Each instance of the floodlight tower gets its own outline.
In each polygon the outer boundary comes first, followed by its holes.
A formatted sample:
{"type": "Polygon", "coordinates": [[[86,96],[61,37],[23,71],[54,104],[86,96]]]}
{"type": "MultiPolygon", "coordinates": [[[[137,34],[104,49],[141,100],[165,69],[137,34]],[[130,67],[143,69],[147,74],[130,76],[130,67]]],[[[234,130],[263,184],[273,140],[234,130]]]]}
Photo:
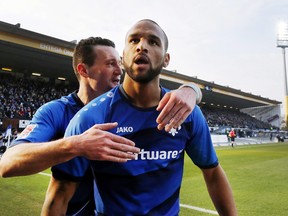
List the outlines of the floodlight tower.
{"type": "Polygon", "coordinates": [[[284,106],[285,112],[285,118],[286,128],[288,125],[288,94],[287,81],[286,62],[286,55],[285,50],[288,46],[288,23],[286,22],[280,22],[278,28],[277,43],[277,47],[283,48],[282,49],[284,64],[284,82],[285,90],[284,88],[285,94],[285,102],[284,106]]]}

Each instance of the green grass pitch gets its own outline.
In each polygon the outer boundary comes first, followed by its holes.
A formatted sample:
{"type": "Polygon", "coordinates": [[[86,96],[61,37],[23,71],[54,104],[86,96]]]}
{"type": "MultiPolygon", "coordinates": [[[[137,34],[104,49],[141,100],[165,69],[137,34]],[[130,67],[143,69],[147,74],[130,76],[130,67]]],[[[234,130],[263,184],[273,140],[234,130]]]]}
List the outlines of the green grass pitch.
{"type": "MultiPolygon", "coordinates": [[[[219,160],[227,175],[232,186],[239,216],[283,216],[288,214],[288,143],[272,143],[274,144],[249,145],[237,146],[233,149],[230,147],[217,147],[216,149],[219,160]]],[[[0,216],[13,216],[19,215],[23,216],[40,215],[42,204],[44,200],[46,190],[50,177],[43,175],[38,174],[30,176],[0,179],[0,216]]],[[[185,167],[180,199],[181,203],[206,209],[215,210],[207,192],[205,184],[200,170],[192,162],[186,155],[185,160],[185,167]]],[[[189,216],[193,215],[202,216],[211,214],[185,208],[181,208],[180,216],[189,216]]]]}

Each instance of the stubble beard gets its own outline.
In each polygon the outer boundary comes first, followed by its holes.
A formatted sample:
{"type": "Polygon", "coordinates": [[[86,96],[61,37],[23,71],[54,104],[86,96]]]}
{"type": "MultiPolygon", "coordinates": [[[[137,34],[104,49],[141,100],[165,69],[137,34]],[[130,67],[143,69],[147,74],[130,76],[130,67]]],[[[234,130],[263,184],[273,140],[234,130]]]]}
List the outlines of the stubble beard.
{"type": "Polygon", "coordinates": [[[126,66],[128,65],[124,63],[124,67],[127,74],[130,78],[136,82],[144,84],[149,83],[151,81],[161,73],[162,67],[163,66],[160,66],[156,68],[152,68],[151,65],[149,70],[145,72],[146,71],[140,72],[134,72],[136,71],[132,68],[132,64],[131,66],[126,66]]]}

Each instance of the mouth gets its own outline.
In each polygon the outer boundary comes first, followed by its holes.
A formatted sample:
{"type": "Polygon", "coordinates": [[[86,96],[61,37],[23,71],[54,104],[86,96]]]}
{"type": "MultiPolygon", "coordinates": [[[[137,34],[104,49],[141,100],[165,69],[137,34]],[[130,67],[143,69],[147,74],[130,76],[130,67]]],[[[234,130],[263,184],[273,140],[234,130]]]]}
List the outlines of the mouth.
{"type": "Polygon", "coordinates": [[[116,78],[118,79],[113,79],[112,82],[113,83],[116,85],[118,85],[120,83],[120,79],[116,78]]]}
{"type": "Polygon", "coordinates": [[[149,64],[149,60],[147,56],[143,55],[140,55],[136,56],[136,57],[134,61],[134,63],[138,65],[149,64]]]}

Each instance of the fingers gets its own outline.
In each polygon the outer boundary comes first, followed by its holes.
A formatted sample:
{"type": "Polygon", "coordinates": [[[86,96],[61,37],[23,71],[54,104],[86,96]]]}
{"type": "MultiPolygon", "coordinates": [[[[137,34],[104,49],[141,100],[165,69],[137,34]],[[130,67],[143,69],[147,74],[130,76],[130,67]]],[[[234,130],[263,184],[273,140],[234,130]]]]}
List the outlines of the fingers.
{"type": "MultiPolygon", "coordinates": [[[[124,163],[128,161],[129,160],[131,160],[126,158],[121,158],[113,156],[107,156],[105,159],[105,161],[115,162],[120,163],[124,163]]],[[[135,155],[134,158],[132,159],[135,159],[135,155]]]]}
{"type": "Polygon", "coordinates": [[[160,130],[164,129],[169,131],[171,130],[173,126],[175,128],[182,124],[185,119],[186,119],[188,115],[186,115],[184,116],[188,110],[188,114],[190,113],[187,108],[182,101],[177,101],[174,99],[173,101],[172,98],[171,98],[159,115],[156,121],[158,124],[157,128],[160,130]],[[160,116],[163,112],[163,118],[162,121],[158,121],[159,116],[162,117],[162,116],[160,116]]]}
{"type": "Polygon", "coordinates": [[[135,159],[136,155],[140,152],[140,149],[136,147],[134,142],[124,137],[119,136],[109,132],[97,129],[98,125],[95,125],[95,127],[90,128],[83,136],[82,138],[84,141],[82,148],[84,152],[83,156],[91,160],[105,161],[120,162],[127,162],[128,160],[135,159]]]}
{"type": "Polygon", "coordinates": [[[119,124],[116,122],[112,122],[114,123],[106,123],[100,124],[96,124],[92,127],[95,129],[106,130],[104,131],[109,130],[114,128],[119,124]]]}
{"type": "Polygon", "coordinates": [[[106,131],[107,130],[109,130],[114,128],[119,124],[116,122],[112,123],[110,123],[96,124],[90,128],[89,132],[90,132],[95,135],[98,135],[103,132],[103,137],[105,133],[109,138],[115,142],[116,142],[132,146],[135,146],[135,143],[132,141],[123,137],[116,135],[115,135],[111,133],[106,131]],[[100,130],[102,131],[99,131],[100,130]]]}
{"type": "MultiPolygon", "coordinates": [[[[109,132],[110,136],[109,138],[115,143],[117,143],[122,144],[127,146],[127,149],[130,145],[131,146],[135,148],[132,148],[134,151],[136,147],[133,146],[135,146],[135,143],[132,141],[124,137],[119,136],[111,133],[110,134],[109,132]]],[[[134,152],[133,150],[132,152],[134,152]]]]}
{"type": "Polygon", "coordinates": [[[180,126],[195,107],[195,93],[193,89],[187,88],[181,88],[170,92],[166,94],[160,102],[158,107],[157,108],[158,111],[162,110],[161,111],[156,121],[158,124],[157,129],[161,130],[165,128],[166,131],[170,131],[172,128],[176,128],[180,126]]]}
{"type": "Polygon", "coordinates": [[[156,120],[156,121],[158,124],[158,129],[161,130],[162,130],[169,121],[174,117],[173,110],[175,103],[176,102],[171,99],[171,94],[167,93],[162,99],[160,102],[158,108],[157,106],[157,110],[160,110],[160,107],[162,110],[156,120]],[[166,104],[165,107],[163,104],[162,106],[161,102],[166,104]],[[166,98],[164,97],[167,96],[166,98]],[[164,107],[163,109],[163,105],[164,107]]]}
{"type": "Polygon", "coordinates": [[[168,132],[173,128],[178,128],[183,123],[190,113],[190,111],[186,111],[185,113],[180,114],[180,111],[179,114],[177,113],[174,118],[170,121],[170,123],[165,126],[165,131],[168,132]]]}
{"type": "Polygon", "coordinates": [[[171,95],[170,91],[169,93],[165,94],[164,96],[160,101],[156,109],[158,111],[162,110],[163,108],[167,103],[168,102],[171,95]]]}
{"type": "Polygon", "coordinates": [[[123,163],[128,161],[129,160],[134,160],[137,156],[137,155],[140,151],[140,149],[136,147],[132,146],[128,146],[125,144],[118,143],[111,141],[110,143],[106,142],[106,145],[99,149],[97,155],[97,160],[102,161],[118,162],[123,163]]]}
{"type": "Polygon", "coordinates": [[[114,159],[115,162],[127,162],[129,160],[134,160],[137,156],[137,154],[133,154],[129,152],[125,152],[117,150],[112,149],[111,148],[110,153],[108,157],[111,157],[109,158],[114,159]]]}
{"type": "MultiPolygon", "coordinates": [[[[163,124],[166,123],[164,124],[166,125],[162,125],[162,124],[160,125],[162,129],[165,128],[165,131],[169,132],[172,128],[176,128],[182,124],[185,119],[183,115],[187,112],[187,110],[182,108],[182,104],[180,103],[176,104],[178,105],[174,105],[174,106],[170,112],[167,115],[163,122],[163,124]],[[166,122],[167,120],[167,124],[166,122]]],[[[159,126],[158,124],[158,128],[159,130],[159,126]]],[[[189,112],[188,113],[189,115],[189,112]]]]}
{"type": "Polygon", "coordinates": [[[111,146],[112,149],[123,151],[123,152],[138,153],[140,152],[140,149],[137,147],[135,147],[135,143],[132,141],[123,137],[118,136],[113,134],[111,134],[112,138],[111,136],[112,143],[113,142],[111,146]]]}
{"type": "Polygon", "coordinates": [[[135,147],[135,143],[128,139],[106,131],[114,128],[119,124],[115,121],[114,123],[96,124],[88,130],[82,134],[82,138],[86,144],[84,144],[85,153],[83,155],[87,158],[91,160],[118,162],[122,163],[135,159],[140,151],[139,147],[135,147]]]}

